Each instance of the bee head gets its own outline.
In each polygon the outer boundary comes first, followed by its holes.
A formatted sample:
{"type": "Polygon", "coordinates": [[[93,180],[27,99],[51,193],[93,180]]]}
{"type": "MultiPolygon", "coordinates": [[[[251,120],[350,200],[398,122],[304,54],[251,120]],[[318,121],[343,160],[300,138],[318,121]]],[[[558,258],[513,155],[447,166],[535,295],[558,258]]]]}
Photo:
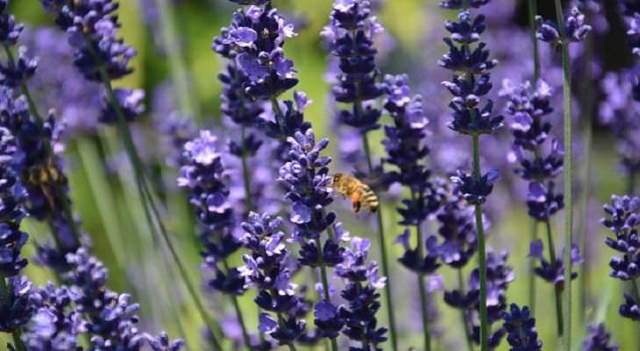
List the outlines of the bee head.
{"type": "Polygon", "coordinates": [[[332,184],[336,184],[340,182],[344,175],[341,173],[337,173],[333,175],[332,180],[332,184]]]}

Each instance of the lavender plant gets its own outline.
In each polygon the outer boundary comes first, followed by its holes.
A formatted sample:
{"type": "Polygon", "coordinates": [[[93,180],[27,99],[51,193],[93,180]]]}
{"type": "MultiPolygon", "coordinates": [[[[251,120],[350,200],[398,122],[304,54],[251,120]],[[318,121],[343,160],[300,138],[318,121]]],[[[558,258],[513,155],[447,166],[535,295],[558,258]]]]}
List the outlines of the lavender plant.
{"type": "MultiPolygon", "coordinates": [[[[581,296],[590,295],[578,325],[586,332],[582,350],[633,349],[637,343],[618,320],[635,327],[640,318],[637,260],[639,199],[633,196],[637,163],[638,73],[618,66],[637,62],[640,7],[632,1],[599,4],[606,15],[594,13],[595,3],[582,1],[565,16],[559,0],[555,0],[556,22],[541,19],[536,1],[443,0],[439,6],[459,12],[446,23],[446,52],[438,62],[451,75],[438,87],[445,71],[418,67],[433,59],[434,17],[424,22],[421,31],[404,32],[405,22],[437,14],[412,11],[418,2],[336,0],[326,5],[330,23],[317,35],[321,7],[256,0],[190,2],[157,0],[139,8],[148,25],[140,37],[128,3],[111,0],[40,0],[64,33],[25,27],[8,11],[24,14],[30,3],[0,1],[0,177],[0,340],[8,350],[129,350],[178,351],[184,348],[267,350],[319,348],[370,351],[405,348],[436,349],[496,349],[527,350],[540,350],[562,334],[562,350],[579,346],[572,341],[570,281],[576,277],[574,265],[584,260],[573,240],[574,147],[584,141],[596,164],[607,164],[610,153],[619,153],[629,195],[612,197],[602,222],[611,233],[604,243],[618,253],[609,263],[612,277],[627,282],[619,295],[616,284],[595,292],[584,282],[581,296]],[[333,207],[335,195],[346,193],[336,169],[353,168],[351,201],[376,212],[375,235],[381,250],[372,250],[373,241],[350,233],[369,235],[368,224],[333,207]],[[328,109],[330,132],[318,124],[323,106],[306,107],[322,98],[315,65],[323,59],[311,45],[324,38],[330,55],[328,109]],[[212,48],[220,62],[200,60],[202,27],[216,22],[235,6],[230,22],[213,39],[212,48]],[[583,62],[576,75],[602,87],[573,101],[572,85],[589,85],[571,77],[571,63],[583,62]],[[118,168],[119,179],[108,173],[119,137],[133,168],[118,168]],[[563,84],[564,139],[553,138],[558,101],[551,89],[563,84]],[[608,140],[605,129],[589,135],[591,103],[600,105],[598,122],[610,128],[614,138],[591,147],[591,140],[608,140]],[[534,313],[537,295],[555,305],[557,332],[535,327],[554,323],[552,314],[534,313]],[[524,197],[533,240],[521,238],[517,203],[524,197]],[[579,102],[583,136],[573,145],[572,102],[579,102]],[[202,64],[220,69],[214,89],[203,89],[202,64]],[[192,280],[200,263],[204,293],[212,293],[208,310],[192,280]],[[519,294],[536,276],[552,284],[555,293],[529,286],[529,296],[519,294]],[[564,208],[565,241],[552,234],[552,222],[564,208]],[[375,11],[385,20],[402,10],[402,21],[388,21],[390,35],[385,36],[375,11]],[[150,284],[171,285],[172,298],[149,292],[150,284]],[[153,98],[152,120],[145,120],[147,90],[158,88],[153,98]],[[624,26],[631,55],[625,56],[616,39],[624,26]],[[396,233],[401,248],[387,249],[385,231],[396,233]],[[604,313],[615,295],[621,296],[617,317],[604,313]],[[152,38],[160,41],[141,47],[140,55],[127,43],[152,38]],[[163,326],[185,340],[146,332],[163,326]],[[512,133],[498,133],[504,121],[494,110],[504,110],[512,133]],[[437,317],[448,321],[461,316],[455,328],[441,329],[437,317]],[[150,48],[167,58],[166,67],[148,54],[150,48]],[[171,284],[174,265],[185,284],[171,284]],[[154,265],[169,254],[172,260],[162,270],[154,265]],[[540,222],[546,228],[545,242],[536,238],[540,222]],[[409,83],[422,88],[425,99],[413,93],[409,83]],[[40,234],[48,224],[53,244],[40,234]],[[451,92],[448,110],[438,102],[451,92]],[[530,34],[522,26],[527,6],[530,34]],[[582,46],[592,23],[595,36],[582,46]],[[504,80],[501,92],[492,89],[495,80],[504,80]],[[527,308],[510,303],[529,297],[527,308]],[[308,94],[295,90],[304,78],[308,94]],[[556,245],[564,245],[564,259],[559,258],[556,245]],[[426,41],[425,50],[415,50],[417,41],[426,41]],[[497,167],[483,173],[481,163],[497,167]],[[495,249],[487,249],[488,230],[495,249]],[[40,113],[45,105],[59,112],[40,113]],[[396,259],[406,270],[392,269],[396,259]],[[406,75],[382,74],[406,70],[406,75]],[[538,47],[538,39],[552,44],[538,47]],[[556,179],[564,171],[563,185],[556,179]]],[[[607,167],[601,167],[604,177],[588,194],[605,193],[620,185],[607,167]]],[[[574,220],[579,233],[589,227],[584,195],[574,220]]],[[[601,245],[590,252],[591,275],[597,277],[601,245]]]]}
{"type": "Polygon", "coordinates": [[[551,89],[544,80],[539,80],[534,91],[528,81],[517,87],[511,82],[506,82],[500,94],[509,98],[506,108],[506,114],[511,117],[510,125],[514,139],[510,158],[519,166],[514,170],[518,176],[528,182],[527,204],[529,216],[539,223],[543,224],[546,231],[548,252],[549,258],[545,260],[542,253],[542,242],[535,239],[532,244],[531,257],[540,259],[542,265],[533,269],[535,273],[554,286],[557,330],[559,335],[563,335],[563,316],[561,295],[564,284],[564,268],[562,261],[558,260],[550,218],[564,207],[564,200],[563,195],[555,190],[556,184],[553,179],[562,172],[564,153],[558,140],[554,139],[551,134],[552,124],[542,119],[553,112],[550,100],[552,93],[551,89]]]}
{"type": "MultiPolygon", "coordinates": [[[[371,4],[368,0],[353,0],[343,1],[339,0],[334,2],[328,25],[323,30],[321,35],[327,44],[329,51],[339,62],[339,71],[336,82],[332,87],[332,91],[335,101],[350,106],[337,112],[337,118],[340,123],[355,129],[360,133],[368,170],[368,176],[373,178],[383,172],[382,165],[374,165],[369,137],[369,132],[380,128],[379,120],[383,112],[375,104],[376,100],[385,94],[384,84],[377,82],[377,74],[375,60],[377,51],[374,45],[375,35],[384,30],[372,13],[371,4]]],[[[385,227],[383,219],[383,208],[378,208],[377,213],[377,222],[383,274],[391,279],[385,237],[385,227]]],[[[385,293],[389,322],[392,347],[394,351],[398,351],[398,345],[391,284],[390,280],[386,287],[385,293]]],[[[425,339],[425,348],[429,348],[429,340],[425,339]]]]}
{"type": "Polygon", "coordinates": [[[555,46],[560,47],[562,51],[564,131],[564,141],[566,154],[564,172],[564,196],[568,207],[565,212],[564,224],[565,242],[563,261],[566,268],[564,272],[564,281],[568,282],[564,293],[565,297],[564,308],[564,325],[567,331],[564,341],[566,346],[570,348],[571,340],[572,304],[570,282],[573,273],[572,269],[571,246],[573,242],[573,141],[572,125],[573,121],[571,84],[572,84],[569,50],[569,43],[582,41],[591,30],[590,26],[584,23],[584,15],[574,6],[565,17],[561,2],[557,0],[554,3],[556,14],[556,23],[543,22],[541,17],[537,17],[538,23],[537,36],[539,40],[550,43],[555,46]]]}
{"type": "Polygon", "coordinates": [[[385,132],[386,138],[383,142],[388,155],[386,162],[397,167],[398,171],[390,171],[387,176],[387,181],[401,184],[410,190],[411,197],[402,201],[404,206],[398,210],[402,217],[401,224],[407,227],[415,226],[416,234],[416,248],[410,247],[408,237],[410,229],[406,229],[399,240],[404,246],[405,252],[399,260],[405,267],[417,274],[422,315],[424,344],[426,350],[431,350],[431,332],[429,328],[429,322],[426,285],[424,280],[438,268],[437,253],[429,251],[429,242],[423,236],[423,225],[429,216],[434,214],[439,208],[442,200],[437,188],[430,180],[430,172],[425,163],[430,149],[422,142],[427,133],[425,129],[428,122],[422,108],[422,100],[420,96],[411,96],[407,76],[386,76],[385,80],[388,97],[385,103],[385,108],[393,118],[394,125],[385,126],[385,132]]]}
{"type": "Polygon", "coordinates": [[[489,71],[496,66],[496,61],[489,58],[489,53],[485,43],[479,42],[480,36],[486,28],[484,23],[485,17],[481,15],[474,16],[469,10],[469,6],[477,9],[489,1],[473,1],[469,3],[460,1],[443,1],[441,7],[460,10],[457,21],[448,21],[445,26],[452,37],[443,39],[449,48],[449,53],[445,54],[439,62],[441,66],[454,72],[452,80],[442,83],[454,97],[449,105],[454,115],[449,127],[458,133],[471,136],[472,140],[473,168],[470,174],[459,170],[457,176],[452,178],[456,186],[455,190],[471,205],[475,206],[475,219],[478,248],[480,332],[480,344],[483,351],[489,348],[489,325],[487,303],[487,270],[484,228],[482,210],[482,205],[490,194],[498,174],[492,170],[482,175],[480,167],[480,135],[493,133],[502,126],[503,117],[493,115],[493,102],[488,99],[482,107],[480,98],[488,93],[492,87],[489,71]]]}
{"type": "Polygon", "coordinates": [[[242,331],[245,347],[251,348],[249,336],[238,301],[238,296],[245,292],[245,280],[240,274],[238,269],[229,265],[228,258],[240,248],[241,244],[234,235],[235,214],[227,199],[229,191],[224,181],[225,176],[221,156],[216,147],[217,138],[207,131],[201,131],[199,137],[187,142],[184,147],[184,157],[185,163],[181,169],[177,184],[189,190],[189,201],[193,207],[200,226],[199,238],[203,249],[204,264],[206,268],[212,270],[215,277],[206,283],[208,287],[230,296],[242,331]]]}

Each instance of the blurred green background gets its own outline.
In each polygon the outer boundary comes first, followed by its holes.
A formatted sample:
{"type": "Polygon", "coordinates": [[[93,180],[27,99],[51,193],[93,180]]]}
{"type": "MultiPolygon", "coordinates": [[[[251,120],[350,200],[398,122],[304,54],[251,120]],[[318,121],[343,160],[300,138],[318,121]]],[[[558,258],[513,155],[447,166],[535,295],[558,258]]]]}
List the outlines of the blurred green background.
{"type": "MultiPolygon", "coordinates": [[[[98,136],[107,151],[103,150],[91,138],[70,142],[67,154],[75,209],[82,219],[83,227],[92,238],[96,255],[105,261],[110,270],[111,286],[114,290],[132,292],[141,305],[141,314],[144,327],[154,332],[167,328],[172,337],[185,337],[191,350],[205,349],[201,345],[200,320],[179,284],[170,263],[161,259],[164,250],[151,240],[134,192],[125,180],[115,181],[108,176],[101,161],[103,152],[114,152],[120,148],[113,130],[105,130],[98,136]]],[[[219,98],[220,86],[216,77],[223,64],[210,49],[211,40],[229,20],[235,6],[226,0],[182,0],[172,6],[179,48],[177,58],[183,61],[189,84],[188,98],[192,101],[200,125],[209,128],[220,128],[219,98]]],[[[331,5],[330,0],[275,0],[274,4],[294,19],[300,19],[304,24],[297,37],[289,41],[285,48],[299,72],[300,83],[296,89],[305,91],[315,103],[307,111],[306,118],[312,122],[318,135],[332,137],[329,127],[333,117],[327,112],[328,86],[325,82],[327,55],[321,44],[318,34],[327,21],[331,5]]],[[[431,52],[422,52],[425,47],[424,41],[431,23],[445,15],[437,9],[436,0],[389,0],[384,2],[380,19],[397,42],[389,61],[435,65],[435,60],[419,59],[436,57],[444,50],[440,41],[425,45],[431,52]],[[406,55],[419,58],[412,61],[406,59],[406,55]]],[[[121,0],[119,14],[122,24],[122,36],[139,52],[133,64],[136,72],[116,84],[144,88],[150,102],[155,87],[172,78],[170,58],[158,52],[155,43],[163,35],[162,31],[146,25],[143,19],[144,7],[154,1],[121,0]]],[[[618,316],[617,309],[624,288],[619,281],[608,278],[608,257],[612,252],[601,244],[588,282],[592,307],[586,311],[587,322],[605,321],[622,350],[639,350],[638,325],[618,316]]],[[[504,209],[503,222],[494,224],[490,244],[495,247],[509,249],[517,277],[524,277],[527,270],[529,223],[521,203],[504,209]]],[[[597,134],[595,147],[594,204],[606,202],[611,194],[624,192],[624,179],[618,173],[612,142],[603,134],[597,134]]],[[[169,202],[168,222],[188,263],[193,270],[193,279],[198,279],[200,259],[194,241],[189,214],[181,194],[177,194],[169,202]]],[[[412,286],[414,279],[394,263],[396,296],[402,303],[397,314],[403,328],[403,350],[420,342],[418,317],[412,312],[417,303],[413,292],[403,288],[406,282],[412,286]]],[[[556,350],[555,329],[551,287],[538,282],[538,328],[547,350],[556,350]]],[[[451,346],[460,340],[459,315],[443,303],[441,292],[434,295],[441,312],[437,326],[444,334],[438,345],[438,350],[452,350],[451,346]]],[[[32,26],[52,26],[52,17],[44,12],[37,0],[11,1],[12,9],[18,19],[32,26]]],[[[527,278],[519,278],[511,285],[508,292],[510,302],[527,303],[527,278]]],[[[353,234],[367,236],[371,230],[364,220],[346,220],[353,234]]],[[[394,236],[400,231],[392,204],[386,213],[387,232],[394,236]]],[[[26,230],[38,240],[46,240],[47,229],[29,220],[26,230]]],[[[255,326],[255,308],[250,295],[242,298],[242,307],[250,317],[250,325],[255,326]]],[[[41,284],[52,278],[38,268],[32,266],[28,270],[28,275],[41,284]]],[[[228,304],[223,298],[208,298],[214,311],[221,312],[228,304]]],[[[590,230],[598,234],[592,238],[601,243],[605,236],[599,227],[590,230]]],[[[575,323],[575,335],[582,335],[586,329],[579,323],[575,323]]],[[[446,273],[447,287],[452,287],[455,278],[446,273]]],[[[393,257],[400,257],[400,248],[392,246],[393,257]]],[[[581,311],[577,302],[574,308],[577,321],[581,311]]],[[[427,103],[445,104],[445,101],[432,101],[426,96],[427,103]]],[[[599,217],[601,213],[597,206],[593,216],[599,217]]],[[[163,170],[170,178],[172,170],[163,170]]],[[[33,247],[28,247],[28,254],[33,253],[33,247]]],[[[500,350],[507,349],[504,341],[500,350]]]]}

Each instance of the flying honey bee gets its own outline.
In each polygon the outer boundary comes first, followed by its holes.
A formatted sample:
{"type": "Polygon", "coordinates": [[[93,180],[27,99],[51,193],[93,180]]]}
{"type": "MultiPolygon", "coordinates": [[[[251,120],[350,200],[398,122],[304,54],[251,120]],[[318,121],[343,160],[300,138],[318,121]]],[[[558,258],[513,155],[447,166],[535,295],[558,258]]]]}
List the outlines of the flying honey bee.
{"type": "Polygon", "coordinates": [[[371,212],[376,212],[379,206],[379,201],[377,196],[373,190],[366,184],[355,177],[340,173],[336,173],[332,178],[332,185],[334,190],[345,197],[347,197],[351,200],[354,212],[358,213],[363,206],[371,212]]]}

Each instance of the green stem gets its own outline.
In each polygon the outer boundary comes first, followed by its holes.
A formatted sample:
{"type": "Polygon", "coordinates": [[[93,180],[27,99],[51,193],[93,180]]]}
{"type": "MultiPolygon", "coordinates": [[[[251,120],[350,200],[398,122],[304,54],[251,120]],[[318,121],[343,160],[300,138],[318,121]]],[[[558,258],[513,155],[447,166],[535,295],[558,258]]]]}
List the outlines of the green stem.
{"type": "MultiPolygon", "coordinates": [[[[10,302],[11,296],[10,288],[4,276],[0,276],[0,306],[5,305],[9,305],[13,302],[11,300],[10,302]]],[[[11,332],[13,340],[15,346],[17,351],[25,351],[27,350],[21,338],[21,332],[19,327],[12,330],[11,332]]]]}
{"type": "MultiPolygon", "coordinates": [[[[487,288],[486,265],[486,256],[485,239],[483,219],[482,206],[479,202],[475,206],[475,213],[476,231],[478,246],[478,261],[480,285],[480,302],[479,306],[480,318],[480,343],[482,351],[488,351],[488,342],[489,330],[487,304],[487,288]]],[[[473,176],[477,179],[481,178],[480,161],[480,155],[479,134],[472,135],[473,169],[473,176]]]]}
{"type": "Polygon", "coordinates": [[[182,57],[180,53],[184,51],[180,47],[174,18],[170,2],[166,0],[154,0],[160,14],[161,39],[169,62],[169,66],[175,93],[177,97],[177,101],[181,112],[192,118],[197,115],[196,105],[191,97],[194,96],[192,87],[189,81],[189,76],[182,57]]]}
{"type": "MultiPolygon", "coordinates": [[[[245,210],[247,213],[253,211],[254,207],[252,199],[251,183],[246,153],[244,149],[242,152],[241,159],[244,189],[245,193],[245,205],[246,209],[245,210]]],[[[241,126],[241,144],[244,145],[246,130],[245,126],[241,126]]]]}
{"type": "MultiPolygon", "coordinates": [[[[534,270],[535,266],[535,262],[532,258],[529,261],[529,271],[528,269],[529,277],[528,287],[529,289],[529,305],[532,315],[535,315],[536,297],[536,282],[534,270]]],[[[530,242],[533,242],[537,240],[537,222],[535,219],[531,219],[530,242]]]]}
{"type": "Polygon", "coordinates": [[[284,114],[276,97],[271,97],[271,99],[270,99],[273,112],[274,112],[276,123],[277,123],[279,127],[281,132],[283,132],[284,118],[284,114]]]}
{"type": "MultiPolygon", "coordinates": [[[[423,333],[425,351],[431,351],[431,334],[430,336],[428,305],[424,274],[418,274],[418,285],[420,298],[423,333]]],[[[416,224],[417,247],[417,251],[419,259],[424,258],[424,244],[421,223],[416,224]]],[[[412,189],[411,194],[412,200],[415,201],[416,197],[415,193],[412,189]]]]}
{"type": "Polygon", "coordinates": [[[537,0],[528,0],[528,15],[529,23],[533,54],[534,62],[534,82],[537,83],[540,77],[541,73],[540,54],[539,56],[538,42],[536,34],[536,24],[535,17],[537,14],[537,0]]]}
{"type": "MultiPolygon", "coordinates": [[[[587,36],[585,44],[585,56],[583,62],[585,73],[585,81],[588,83],[583,85],[583,102],[585,107],[583,131],[584,137],[584,161],[582,190],[579,213],[583,219],[577,222],[578,227],[577,232],[579,246],[584,258],[584,262],[581,266],[581,271],[578,278],[580,281],[580,307],[579,312],[581,326],[586,322],[586,313],[589,303],[589,293],[588,288],[590,280],[590,263],[591,258],[587,249],[586,244],[588,210],[588,206],[591,193],[592,153],[593,128],[592,127],[594,101],[593,96],[593,80],[592,63],[594,52],[593,36],[587,36]]],[[[590,13],[587,13],[587,22],[591,22],[591,18],[590,13]]]]}
{"type": "MultiPolygon", "coordinates": [[[[252,348],[248,331],[246,327],[245,321],[244,319],[242,310],[238,302],[238,297],[234,294],[230,294],[234,307],[238,321],[240,325],[242,333],[244,343],[247,350],[251,350],[252,348]]],[[[230,272],[230,268],[226,259],[225,258],[222,262],[224,268],[228,274],[230,272]]]]}
{"type": "MultiPolygon", "coordinates": [[[[381,256],[383,275],[388,278],[385,287],[385,300],[388,314],[390,335],[390,339],[393,351],[398,351],[398,339],[396,330],[395,311],[393,304],[391,273],[389,267],[388,255],[387,251],[383,213],[383,206],[380,206],[376,212],[376,216],[378,229],[378,240],[381,256]]],[[[369,172],[373,172],[372,155],[369,144],[368,135],[364,133],[363,137],[363,141],[369,172]]],[[[355,107],[356,110],[361,110],[361,107],[355,107]]],[[[356,103],[355,106],[360,106],[360,103],[356,103]]],[[[425,335],[425,339],[429,338],[425,335]]]]}
{"type": "MultiPolygon", "coordinates": [[[[560,286],[554,284],[555,304],[556,309],[557,331],[559,336],[562,336],[564,333],[564,323],[562,303],[562,298],[560,286]]],[[[551,225],[549,220],[545,221],[546,232],[548,244],[548,249],[550,261],[551,265],[555,265],[557,261],[551,225]]]]}
{"type": "Polygon", "coordinates": [[[100,72],[101,78],[107,92],[109,102],[116,113],[118,119],[117,124],[120,135],[123,139],[128,156],[134,170],[138,191],[140,195],[145,215],[150,224],[153,233],[157,235],[157,230],[165,243],[192,299],[197,309],[210,331],[210,336],[216,350],[222,349],[216,337],[213,329],[214,321],[208,314],[198,294],[194,284],[189,277],[188,272],[172,242],[172,241],[163,223],[154,199],[148,187],[148,183],[144,172],[144,168],[122,110],[112,88],[111,83],[103,67],[101,67],[100,72]]]}
{"type": "Polygon", "coordinates": [[[111,209],[116,208],[116,202],[113,196],[113,192],[107,180],[104,175],[97,147],[93,141],[82,138],[77,141],[77,150],[80,160],[81,165],[85,172],[89,186],[94,198],[98,213],[106,233],[109,245],[112,250],[119,267],[125,267],[125,258],[126,248],[121,239],[120,235],[125,232],[121,227],[119,219],[116,212],[111,209]]]}
{"type": "MultiPolygon", "coordinates": [[[[468,351],[472,351],[474,350],[472,338],[468,326],[466,312],[464,309],[460,309],[461,316],[461,320],[464,331],[465,339],[468,351]]],[[[463,275],[462,268],[457,268],[458,283],[459,289],[463,294],[465,291],[465,285],[463,275]]]]}
{"type": "Polygon", "coordinates": [[[571,247],[573,243],[573,156],[572,109],[571,72],[569,52],[568,47],[569,43],[565,32],[564,15],[561,0],[555,0],[556,19],[560,32],[562,40],[561,44],[562,56],[563,78],[564,135],[565,154],[564,161],[564,197],[565,208],[564,212],[565,220],[564,230],[565,236],[564,258],[565,276],[564,282],[565,308],[564,315],[566,331],[564,342],[564,350],[570,350],[572,343],[572,300],[571,277],[573,265],[571,258],[571,247]]]}
{"type": "MultiPolygon", "coordinates": [[[[324,298],[326,301],[330,301],[330,287],[328,281],[328,276],[326,266],[323,259],[322,254],[320,254],[319,260],[320,267],[319,265],[321,278],[323,288],[324,298]]],[[[338,348],[336,338],[330,338],[331,346],[332,351],[338,351],[338,348]]],[[[320,253],[322,253],[322,247],[321,243],[320,238],[316,238],[315,241],[317,247],[320,253]]]]}

